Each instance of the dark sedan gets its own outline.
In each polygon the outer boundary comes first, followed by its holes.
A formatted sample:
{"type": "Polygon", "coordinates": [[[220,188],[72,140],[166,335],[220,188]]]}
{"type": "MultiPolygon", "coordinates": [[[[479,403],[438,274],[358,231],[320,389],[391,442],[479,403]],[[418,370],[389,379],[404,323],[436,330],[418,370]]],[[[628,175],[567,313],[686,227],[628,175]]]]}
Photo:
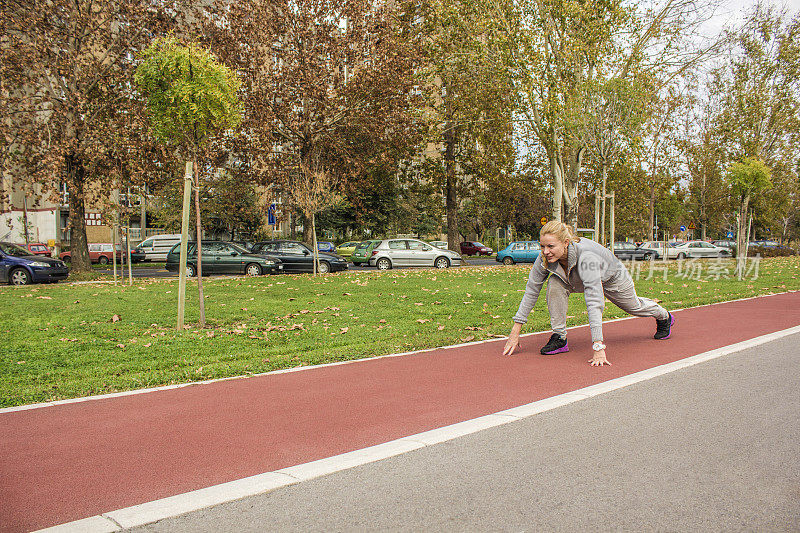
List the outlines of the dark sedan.
{"type": "Polygon", "coordinates": [[[16,285],[25,285],[35,282],[55,282],[66,279],[68,275],[68,269],[63,261],[42,256],[34,256],[27,250],[12,243],[0,242],[0,281],[16,285]]]}
{"type": "MultiPolygon", "coordinates": [[[[222,241],[203,241],[202,246],[202,266],[203,274],[244,274],[253,276],[276,273],[282,269],[281,261],[250,253],[244,249],[234,244],[222,241]]],[[[188,254],[186,267],[188,277],[197,275],[196,242],[189,242],[187,248],[188,254]]],[[[176,244],[167,255],[165,269],[171,272],[178,272],[180,259],[180,244],[176,244]]]]}
{"type": "MultiPolygon", "coordinates": [[[[288,240],[273,240],[255,243],[252,249],[253,253],[260,254],[266,257],[273,257],[279,259],[283,264],[284,272],[313,272],[313,253],[304,243],[288,240]]],[[[319,252],[319,273],[326,273],[347,270],[348,266],[347,260],[335,254],[319,252]]]]}
{"type": "Polygon", "coordinates": [[[625,242],[614,242],[614,253],[616,257],[622,260],[649,260],[658,257],[658,253],[656,250],[642,247],[638,247],[635,243],[625,242]]]}

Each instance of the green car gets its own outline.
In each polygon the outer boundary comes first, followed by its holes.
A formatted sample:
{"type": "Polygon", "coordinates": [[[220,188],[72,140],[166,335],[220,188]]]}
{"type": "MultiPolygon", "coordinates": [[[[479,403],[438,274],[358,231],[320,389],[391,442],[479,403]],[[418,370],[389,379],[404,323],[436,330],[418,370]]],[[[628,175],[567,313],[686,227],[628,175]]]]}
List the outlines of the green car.
{"type": "Polygon", "coordinates": [[[336,247],[335,252],[339,255],[347,259],[352,255],[356,247],[360,243],[357,241],[353,241],[349,242],[346,242],[336,247]]]}
{"type": "Polygon", "coordinates": [[[360,242],[356,245],[355,249],[350,257],[350,261],[357,265],[368,265],[369,260],[375,247],[383,241],[379,240],[368,240],[360,242]]]}
{"type": "MultiPolygon", "coordinates": [[[[276,273],[282,270],[283,265],[280,260],[250,253],[242,247],[232,243],[220,241],[202,241],[202,264],[203,274],[245,274],[251,276],[276,273]]],[[[178,272],[180,257],[180,242],[171,249],[167,255],[165,269],[171,272],[178,272]]],[[[196,242],[189,242],[186,270],[189,277],[197,275],[196,242]]]]}

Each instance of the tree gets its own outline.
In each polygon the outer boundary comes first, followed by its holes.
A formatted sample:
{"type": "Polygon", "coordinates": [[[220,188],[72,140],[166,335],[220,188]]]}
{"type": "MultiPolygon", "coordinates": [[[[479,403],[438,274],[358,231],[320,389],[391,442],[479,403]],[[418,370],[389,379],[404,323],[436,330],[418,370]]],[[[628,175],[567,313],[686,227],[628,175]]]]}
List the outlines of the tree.
{"type": "Polygon", "coordinates": [[[412,114],[414,71],[417,65],[418,41],[409,36],[408,12],[403,11],[403,3],[373,2],[366,0],[313,0],[287,1],[244,0],[227,6],[207,29],[209,39],[224,59],[243,74],[243,98],[246,114],[242,129],[248,142],[254,166],[262,173],[264,181],[276,184],[284,198],[284,204],[301,210],[304,218],[304,241],[313,242],[311,214],[326,207],[318,199],[340,194],[350,181],[368,174],[380,163],[391,166],[413,146],[416,126],[412,114]],[[331,188],[323,193],[319,186],[331,188]]]}
{"type": "Polygon", "coordinates": [[[72,270],[90,270],[85,223],[85,201],[92,188],[108,188],[105,175],[96,170],[104,163],[112,134],[119,126],[110,118],[114,111],[128,105],[130,78],[133,67],[130,56],[149,42],[151,33],[164,31],[175,24],[170,14],[180,9],[174,0],[151,3],[134,0],[104,1],[90,0],[78,2],[63,0],[32,2],[24,0],[7,0],[0,11],[0,108],[4,117],[3,172],[9,172],[31,192],[33,179],[46,192],[59,192],[62,179],[69,195],[69,215],[72,270]],[[92,182],[101,183],[101,187],[92,187],[92,182]]]}
{"type": "MultiPolygon", "coordinates": [[[[497,29],[492,21],[490,6],[492,2],[481,0],[434,0],[426,3],[420,14],[422,22],[420,31],[424,35],[425,51],[425,67],[422,71],[423,90],[429,95],[425,112],[428,129],[427,139],[439,152],[422,155],[440,164],[442,170],[436,174],[444,192],[448,247],[458,252],[459,234],[459,213],[462,197],[470,188],[482,191],[485,187],[485,181],[497,176],[501,168],[509,169],[508,152],[511,147],[511,130],[513,107],[513,95],[507,70],[503,63],[497,29]]],[[[509,3],[504,1],[502,9],[508,9],[509,3]]]]}
{"type": "MultiPolygon", "coordinates": [[[[202,276],[202,230],[200,204],[200,168],[198,164],[199,153],[213,135],[237,125],[240,121],[240,104],[237,94],[241,83],[235,73],[217,61],[213,54],[192,44],[182,45],[173,37],[155,40],[141,55],[142,62],[136,69],[135,82],[146,100],[151,123],[156,136],[165,144],[178,146],[186,160],[193,161],[195,198],[197,268],[200,308],[200,326],[205,327],[205,315],[202,276]]],[[[185,275],[184,268],[181,264],[181,276],[185,275]]]]}
{"type": "Polygon", "coordinates": [[[739,213],[737,219],[737,274],[740,279],[743,272],[749,235],[748,226],[748,215],[749,203],[755,195],[771,186],[771,171],[761,160],[745,158],[740,162],[734,162],[728,168],[726,176],[733,194],[740,200],[739,213]]]}

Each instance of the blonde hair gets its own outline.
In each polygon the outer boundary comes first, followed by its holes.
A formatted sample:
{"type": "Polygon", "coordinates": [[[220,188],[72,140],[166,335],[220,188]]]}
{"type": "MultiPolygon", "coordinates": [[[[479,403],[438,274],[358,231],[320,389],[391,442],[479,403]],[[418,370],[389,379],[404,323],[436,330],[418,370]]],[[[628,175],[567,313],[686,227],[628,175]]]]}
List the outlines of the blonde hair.
{"type": "Polygon", "coordinates": [[[557,220],[551,220],[543,226],[540,232],[540,240],[543,235],[551,234],[563,242],[579,242],[580,238],[571,226],[557,220]]]}

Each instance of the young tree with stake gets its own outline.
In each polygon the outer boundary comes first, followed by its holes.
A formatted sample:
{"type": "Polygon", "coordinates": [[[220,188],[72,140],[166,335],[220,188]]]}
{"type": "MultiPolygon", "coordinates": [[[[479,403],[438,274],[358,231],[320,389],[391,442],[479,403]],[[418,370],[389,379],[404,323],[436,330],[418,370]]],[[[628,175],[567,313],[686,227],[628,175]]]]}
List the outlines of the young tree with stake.
{"type": "MultiPolygon", "coordinates": [[[[197,270],[200,306],[200,326],[205,327],[205,315],[202,276],[202,249],[201,242],[202,228],[200,211],[198,154],[213,135],[237,126],[241,119],[240,104],[237,93],[241,83],[236,74],[218,61],[212,53],[193,44],[183,45],[173,37],[155,40],[142,54],[142,62],[136,70],[135,83],[146,99],[152,127],[157,137],[165,144],[178,146],[187,161],[185,191],[192,174],[189,161],[193,167],[195,193],[197,270]]],[[[186,269],[185,263],[188,211],[187,196],[185,192],[180,278],[178,329],[182,328],[183,319],[182,315],[186,269]]]]}

